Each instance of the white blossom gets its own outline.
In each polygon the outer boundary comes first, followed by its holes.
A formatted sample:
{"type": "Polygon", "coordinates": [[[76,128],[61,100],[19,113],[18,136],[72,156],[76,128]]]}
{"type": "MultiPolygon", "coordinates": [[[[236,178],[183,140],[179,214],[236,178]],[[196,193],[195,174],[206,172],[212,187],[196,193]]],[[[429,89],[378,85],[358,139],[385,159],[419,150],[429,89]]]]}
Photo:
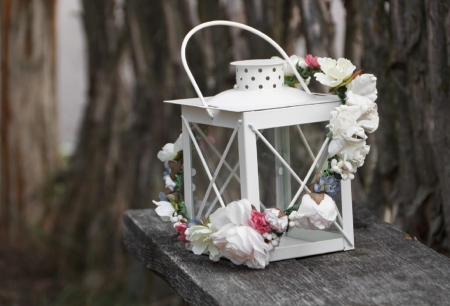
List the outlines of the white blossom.
{"type": "Polygon", "coordinates": [[[182,150],[182,134],[180,134],[180,135],[174,144],[170,143],[168,143],[163,147],[161,151],[158,152],[157,156],[162,162],[166,162],[172,160],[176,157],[177,153],[182,150]]]}
{"type": "Polygon", "coordinates": [[[373,102],[377,99],[377,95],[376,82],[377,78],[372,74],[363,74],[355,77],[347,86],[347,92],[351,91],[352,92],[357,95],[365,97],[369,99],[373,102]]]}
{"type": "Polygon", "coordinates": [[[332,223],[336,220],[337,213],[334,200],[329,196],[325,194],[323,199],[319,205],[313,200],[309,194],[303,196],[301,204],[297,212],[292,212],[290,216],[291,222],[296,226],[304,229],[313,230],[321,230],[329,228],[332,223]]]}
{"type": "Polygon", "coordinates": [[[264,211],[265,217],[265,219],[272,229],[275,230],[280,233],[284,232],[287,228],[288,224],[288,217],[285,215],[281,217],[279,216],[280,212],[280,210],[276,208],[269,208],[264,211]]]}
{"type": "Polygon", "coordinates": [[[208,226],[200,225],[195,225],[187,228],[185,232],[186,238],[191,244],[193,253],[197,255],[203,254],[206,251],[208,251],[210,259],[213,261],[218,261],[221,257],[218,249],[214,245],[211,235],[212,234],[217,231],[217,230],[212,227],[209,223],[208,226]]]}
{"type": "Polygon", "coordinates": [[[338,59],[337,61],[333,59],[323,57],[325,58],[318,58],[318,62],[320,66],[320,69],[324,72],[315,73],[316,80],[322,84],[331,87],[335,87],[341,84],[346,79],[351,76],[356,67],[348,60],[343,58],[338,59]]]}
{"type": "Polygon", "coordinates": [[[156,213],[165,221],[171,221],[171,218],[175,212],[175,210],[173,206],[170,202],[166,201],[153,201],[154,204],[158,206],[155,210],[156,213]]]}
{"type": "Polygon", "coordinates": [[[357,143],[363,141],[367,138],[363,127],[359,126],[357,119],[362,115],[358,107],[350,107],[343,105],[334,109],[331,113],[330,123],[328,126],[333,135],[333,139],[330,143],[328,150],[330,156],[334,156],[343,148],[349,143],[357,143]]]}
{"type": "Polygon", "coordinates": [[[225,207],[217,209],[214,213],[210,215],[211,226],[219,230],[211,235],[214,245],[219,251],[221,255],[227,258],[237,265],[244,264],[251,268],[264,268],[268,263],[270,247],[264,240],[262,235],[259,232],[248,225],[251,214],[252,207],[248,200],[245,199],[233,202],[225,207]]]}

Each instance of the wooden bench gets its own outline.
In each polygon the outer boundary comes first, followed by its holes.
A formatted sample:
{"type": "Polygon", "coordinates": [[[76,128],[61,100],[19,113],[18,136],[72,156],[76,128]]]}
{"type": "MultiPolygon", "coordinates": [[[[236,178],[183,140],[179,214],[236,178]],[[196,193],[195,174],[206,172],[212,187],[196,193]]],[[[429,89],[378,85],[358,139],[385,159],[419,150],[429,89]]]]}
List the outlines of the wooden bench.
{"type": "Polygon", "coordinates": [[[161,276],[191,305],[378,305],[450,305],[450,259],[430,249],[405,233],[375,218],[364,208],[354,208],[355,250],[270,263],[264,270],[253,270],[243,266],[237,266],[226,260],[222,260],[216,264],[212,263],[207,256],[198,256],[186,250],[183,243],[178,240],[170,222],[163,222],[152,209],[126,211],[124,215],[124,234],[125,244],[130,253],[149,269],[161,276]]]}

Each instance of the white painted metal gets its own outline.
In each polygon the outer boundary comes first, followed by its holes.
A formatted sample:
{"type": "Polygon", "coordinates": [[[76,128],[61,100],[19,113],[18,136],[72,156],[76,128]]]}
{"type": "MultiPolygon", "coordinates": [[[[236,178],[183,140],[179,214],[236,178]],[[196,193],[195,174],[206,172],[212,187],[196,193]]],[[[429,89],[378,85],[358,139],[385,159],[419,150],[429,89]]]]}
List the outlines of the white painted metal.
{"type": "MultiPolygon", "coordinates": [[[[190,137],[190,138],[196,149],[200,159],[207,174],[209,179],[212,180],[212,176],[209,169],[207,164],[200,149],[194,136],[189,126],[189,124],[185,117],[182,115],[181,117],[184,124],[190,137]]],[[[215,183],[213,183],[213,188],[217,196],[222,207],[225,207],[225,205],[217,187],[215,183]]]]}
{"type": "Polygon", "coordinates": [[[241,184],[241,197],[248,200],[255,206],[258,211],[260,211],[259,180],[258,169],[256,140],[256,135],[250,128],[251,113],[243,113],[242,127],[239,131],[239,136],[238,140],[239,150],[240,174],[241,184]]]}
{"type": "Polygon", "coordinates": [[[191,143],[190,136],[188,131],[189,127],[187,127],[182,123],[183,157],[183,165],[184,177],[183,175],[184,183],[184,197],[186,208],[187,215],[190,219],[194,219],[194,209],[193,192],[191,187],[192,185],[192,174],[191,170],[192,168],[191,147],[191,143]]]}
{"type": "MultiPolygon", "coordinates": [[[[243,91],[235,89],[230,89],[222,92],[213,97],[207,97],[204,99],[208,102],[209,108],[216,116],[215,110],[224,110],[232,112],[240,112],[255,111],[307,105],[315,105],[323,103],[336,102],[340,105],[340,102],[336,95],[329,95],[317,94],[309,95],[300,90],[286,86],[281,90],[276,91],[270,90],[259,90],[243,91]]],[[[194,106],[201,109],[205,109],[199,98],[190,98],[188,99],[181,99],[164,101],[164,102],[174,104],[194,106]]]]}
{"type": "Polygon", "coordinates": [[[345,245],[345,250],[349,250],[354,249],[354,241],[353,220],[352,203],[351,184],[351,180],[341,180],[342,207],[343,229],[352,243],[345,245]]]}
{"type": "MultiPolygon", "coordinates": [[[[332,110],[341,104],[337,96],[316,94],[310,95],[303,91],[287,87],[275,88],[251,88],[244,90],[249,80],[242,79],[243,83],[239,83],[242,64],[260,69],[261,62],[251,62],[237,63],[237,88],[220,93],[213,97],[203,97],[188,68],[184,54],[187,41],[195,32],[207,26],[216,25],[236,26],[233,22],[219,21],[201,25],[193,29],[183,42],[182,55],[183,63],[199,98],[165,101],[169,103],[182,105],[185,194],[185,199],[188,215],[194,217],[191,169],[192,165],[191,146],[191,139],[206,170],[216,196],[206,213],[208,217],[219,201],[224,206],[221,196],[232,178],[240,180],[241,198],[246,198],[259,210],[263,206],[259,198],[259,181],[256,140],[262,138],[258,135],[259,131],[269,128],[280,128],[276,134],[274,151],[281,153],[276,163],[285,167],[283,178],[277,178],[277,193],[288,193],[289,173],[296,173],[291,169],[289,157],[283,149],[288,148],[288,126],[327,121],[332,110]],[[222,186],[217,186],[214,182],[217,173],[211,174],[192,133],[189,122],[198,130],[197,124],[203,124],[234,129],[239,120],[243,121],[241,127],[237,132],[239,152],[239,162],[232,168],[225,160],[225,151],[222,156],[206,138],[205,140],[230,173],[222,186]],[[235,174],[239,167],[240,175],[235,174]]],[[[281,243],[270,255],[270,261],[354,249],[354,241],[352,213],[351,181],[342,181],[342,215],[338,212],[337,222],[329,231],[292,230],[281,238],[281,243]]],[[[315,158],[299,126],[300,136],[314,162],[303,182],[296,174],[301,185],[297,197],[306,186],[308,180],[324,151],[327,144],[328,138],[315,158]]],[[[277,204],[286,202],[277,195],[277,204]]],[[[238,27],[248,30],[243,24],[238,27]]],[[[272,80],[271,74],[266,82],[272,80]]],[[[205,138],[204,132],[198,131],[205,138]]],[[[274,203],[264,203],[270,206],[274,203]]]]}
{"type": "MultiPolygon", "coordinates": [[[[291,195],[291,179],[289,171],[285,168],[283,164],[279,159],[275,159],[276,190],[276,206],[282,210],[286,209],[289,203],[291,195]]],[[[280,127],[275,129],[275,149],[286,162],[290,165],[290,146],[289,131],[289,127],[280,127]]]]}
{"type": "Polygon", "coordinates": [[[284,86],[284,60],[276,59],[266,59],[264,60],[251,60],[232,62],[231,65],[236,66],[236,84],[235,88],[238,92],[255,90],[260,91],[277,91],[280,93],[284,86]]]}
{"type": "MultiPolygon", "coordinates": [[[[207,189],[200,207],[197,217],[197,219],[201,219],[204,207],[208,198],[212,187],[215,183],[215,181],[220,171],[231,146],[238,131],[241,125],[242,121],[238,121],[234,130],[225,149],[223,154],[219,161],[218,166],[217,166],[213,176],[210,180],[210,182],[207,189]]],[[[206,135],[203,139],[207,139],[206,135]]],[[[219,195],[221,195],[221,192],[219,192],[219,195]]]]}
{"type": "Polygon", "coordinates": [[[351,247],[353,247],[353,243],[352,239],[350,239],[339,225],[337,222],[333,222],[333,224],[340,232],[344,237],[347,243],[350,244],[351,247]]]}
{"type": "MultiPolygon", "coordinates": [[[[222,21],[213,21],[204,23],[197,26],[192,29],[185,37],[182,43],[181,52],[182,63],[189,78],[194,88],[204,107],[208,106],[187,64],[185,53],[186,47],[189,40],[196,32],[204,28],[214,26],[227,26],[240,28],[248,31],[259,36],[271,44],[283,57],[289,65],[305,91],[310,94],[309,88],[308,88],[295,67],[289,59],[289,58],[285,51],[272,39],[268,36],[261,32],[249,26],[242,24],[234,22],[228,21],[222,21]]],[[[211,110],[207,109],[208,115],[212,118],[214,117],[214,113],[211,110]]]]}

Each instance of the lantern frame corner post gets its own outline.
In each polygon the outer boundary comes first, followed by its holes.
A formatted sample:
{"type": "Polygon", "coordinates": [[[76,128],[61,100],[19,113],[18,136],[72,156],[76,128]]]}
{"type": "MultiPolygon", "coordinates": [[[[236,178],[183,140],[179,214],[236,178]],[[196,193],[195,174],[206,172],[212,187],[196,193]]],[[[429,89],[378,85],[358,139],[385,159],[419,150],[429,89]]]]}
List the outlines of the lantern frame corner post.
{"type": "MultiPolygon", "coordinates": [[[[275,158],[276,191],[276,205],[279,209],[283,210],[287,208],[290,202],[291,198],[291,180],[290,182],[291,175],[288,170],[278,158],[275,158]]],[[[290,147],[289,126],[284,127],[279,127],[275,128],[275,148],[286,162],[290,165],[290,147]]]]}
{"type": "Polygon", "coordinates": [[[343,230],[349,239],[351,244],[344,238],[344,249],[345,251],[349,250],[353,250],[355,248],[354,241],[353,215],[352,206],[351,180],[341,180],[342,189],[341,187],[342,199],[342,212],[343,226],[343,230]]]}
{"type": "MultiPolygon", "coordinates": [[[[187,216],[191,219],[194,218],[194,205],[193,201],[192,180],[192,160],[191,141],[187,126],[182,122],[183,158],[183,167],[184,173],[183,177],[184,181],[184,199],[186,207],[187,216]]],[[[184,106],[182,112],[184,115],[184,106]]]]}
{"type": "Polygon", "coordinates": [[[259,176],[257,153],[257,137],[250,127],[252,116],[248,113],[242,113],[242,124],[238,136],[239,158],[241,198],[246,199],[260,212],[259,176]]]}

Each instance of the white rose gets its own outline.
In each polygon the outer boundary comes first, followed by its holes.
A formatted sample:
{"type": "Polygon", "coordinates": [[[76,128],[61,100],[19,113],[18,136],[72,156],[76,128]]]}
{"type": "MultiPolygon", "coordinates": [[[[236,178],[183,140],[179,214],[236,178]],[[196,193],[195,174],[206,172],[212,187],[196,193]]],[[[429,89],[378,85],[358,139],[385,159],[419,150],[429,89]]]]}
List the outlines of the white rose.
{"type": "Polygon", "coordinates": [[[352,91],[347,91],[346,93],[347,97],[346,102],[346,106],[353,108],[358,108],[360,114],[357,119],[358,125],[362,127],[367,133],[371,133],[375,131],[378,127],[379,123],[379,117],[377,111],[377,104],[373,102],[367,97],[356,94],[352,91]]]}
{"type": "Polygon", "coordinates": [[[361,167],[364,163],[365,158],[367,154],[368,154],[370,150],[370,146],[366,145],[365,141],[360,142],[348,143],[342,149],[336,154],[342,161],[351,163],[353,167],[349,170],[352,172],[356,172],[356,167],[361,167]]]}
{"type": "Polygon", "coordinates": [[[337,214],[334,200],[329,196],[325,194],[323,199],[319,205],[313,200],[309,194],[303,196],[298,212],[292,212],[291,215],[294,214],[290,219],[295,223],[297,227],[310,230],[319,230],[328,229],[332,223],[336,221],[337,214]]]}
{"type": "Polygon", "coordinates": [[[336,60],[329,58],[318,58],[318,62],[323,73],[315,73],[316,80],[322,84],[331,87],[335,87],[339,85],[346,79],[351,76],[356,67],[348,60],[343,58],[336,60]]]}
{"type": "Polygon", "coordinates": [[[168,143],[163,147],[161,151],[158,152],[157,156],[162,162],[166,162],[172,160],[176,157],[177,153],[182,150],[182,134],[180,134],[180,135],[174,144],[170,143],[168,143]]]}
{"type": "Polygon", "coordinates": [[[208,224],[208,226],[199,225],[195,225],[187,228],[185,232],[186,238],[191,244],[193,253],[197,255],[201,255],[207,250],[209,254],[210,260],[217,261],[221,258],[220,253],[213,243],[211,235],[218,230],[211,227],[211,224],[208,224]]]}
{"type": "Polygon", "coordinates": [[[269,257],[270,247],[264,240],[261,234],[256,230],[249,226],[242,226],[231,223],[229,223],[215,233],[211,235],[215,244],[222,256],[227,258],[237,265],[245,264],[250,268],[263,269],[269,262],[269,257]]]}
{"type": "Polygon", "coordinates": [[[376,82],[377,78],[372,74],[363,74],[358,76],[350,82],[347,86],[347,91],[351,91],[355,94],[361,96],[366,97],[372,101],[373,102],[377,99],[377,95],[376,82]]]}
{"type": "Polygon", "coordinates": [[[334,109],[331,113],[330,124],[327,126],[333,134],[333,138],[329,146],[328,151],[330,156],[337,154],[341,149],[349,143],[357,143],[362,141],[367,138],[364,130],[358,123],[356,119],[360,117],[362,112],[358,107],[350,107],[343,105],[334,109]]]}
{"type": "Polygon", "coordinates": [[[284,232],[287,228],[288,224],[288,218],[286,215],[281,217],[279,217],[280,210],[276,208],[269,208],[264,211],[265,216],[265,220],[269,223],[270,227],[280,233],[284,232]]]}
{"type": "Polygon", "coordinates": [[[239,201],[230,203],[228,206],[217,209],[210,217],[211,226],[219,230],[211,235],[214,245],[219,251],[221,255],[229,259],[237,265],[244,264],[251,268],[264,268],[268,263],[270,247],[264,240],[262,235],[259,232],[248,225],[251,214],[252,207],[248,200],[244,199],[239,201]]]}
{"type": "Polygon", "coordinates": [[[173,215],[175,212],[175,210],[171,203],[167,201],[153,201],[154,204],[158,206],[155,210],[156,213],[165,221],[171,221],[172,214],[173,215]]]}

